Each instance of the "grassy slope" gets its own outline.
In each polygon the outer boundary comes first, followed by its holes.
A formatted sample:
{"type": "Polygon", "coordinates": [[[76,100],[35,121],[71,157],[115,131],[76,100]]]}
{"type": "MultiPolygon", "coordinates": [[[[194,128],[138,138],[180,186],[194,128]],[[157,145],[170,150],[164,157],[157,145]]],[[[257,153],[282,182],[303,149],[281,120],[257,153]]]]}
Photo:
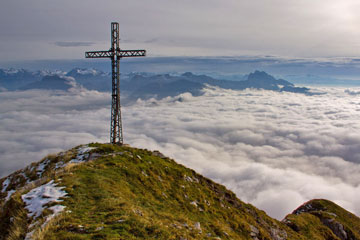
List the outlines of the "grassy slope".
{"type": "Polygon", "coordinates": [[[152,152],[132,148],[95,144],[99,148],[95,150],[105,155],[115,151],[120,154],[104,156],[94,161],[74,167],[70,173],[62,176],[62,182],[70,196],[64,203],[71,214],[64,214],[59,220],[59,224],[53,225],[48,231],[44,239],[178,239],[182,237],[189,239],[204,239],[214,237],[220,237],[224,239],[250,239],[251,229],[250,224],[259,230],[258,239],[271,239],[270,230],[281,232],[280,228],[288,230],[283,224],[269,217],[263,212],[238,200],[233,193],[221,186],[197,174],[192,170],[177,164],[172,160],[155,156],[152,152]],[[194,226],[200,222],[201,231],[194,226]]]}
{"type": "Polygon", "coordinates": [[[336,240],[347,239],[360,239],[360,218],[349,212],[332,202],[324,199],[315,199],[304,204],[286,217],[284,221],[290,227],[306,237],[308,239],[332,239],[336,240]]]}
{"type": "MultiPolygon", "coordinates": [[[[0,194],[0,239],[22,239],[29,230],[29,225],[35,222],[27,218],[25,207],[20,196],[33,188],[53,179],[66,188],[67,196],[61,204],[66,206],[65,210],[42,229],[37,228],[34,235],[38,239],[217,239],[297,239],[337,239],[334,233],[313,214],[305,213],[289,215],[286,224],[270,218],[262,211],[237,199],[234,193],[168,158],[158,153],[140,149],[106,144],[89,144],[97,149],[92,150],[92,155],[98,157],[94,160],[79,164],[69,164],[64,168],[54,171],[55,164],[62,162],[67,163],[78,154],[76,147],[64,153],[47,157],[42,162],[33,164],[27,168],[13,174],[7,190],[18,189],[6,203],[4,199],[6,192],[0,194]],[[36,167],[45,162],[49,163],[41,174],[36,172],[36,167]]],[[[356,216],[348,216],[346,211],[340,208],[334,207],[331,212],[341,217],[341,221],[358,234],[360,221],[356,216]]],[[[45,210],[38,221],[41,225],[50,210],[45,210]]],[[[1,186],[5,179],[0,179],[1,186]]]]}

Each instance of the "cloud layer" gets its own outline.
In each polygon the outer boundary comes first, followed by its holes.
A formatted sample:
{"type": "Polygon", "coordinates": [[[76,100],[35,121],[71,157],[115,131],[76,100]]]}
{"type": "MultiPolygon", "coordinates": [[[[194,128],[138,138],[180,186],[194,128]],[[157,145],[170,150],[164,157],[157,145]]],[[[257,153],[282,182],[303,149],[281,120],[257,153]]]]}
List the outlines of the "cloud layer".
{"type": "MultiPolygon", "coordinates": [[[[358,133],[360,129],[360,102],[352,92],[359,89],[325,88],[318,90],[327,92],[322,95],[307,96],[299,94],[254,90],[236,91],[208,88],[204,96],[196,97],[186,94],[177,97],[160,100],[140,101],[123,109],[125,141],[133,146],[161,151],[181,163],[225,185],[236,193],[239,198],[255,205],[274,217],[280,219],[307,200],[315,198],[327,198],[360,215],[360,138],[358,133]]],[[[0,177],[41,158],[46,154],[66,149],[78,144],[95,141],[108,142],[110,96],[106,93],[91,92],[87,91],[68,93],[40,91],[29,91],[25,92],[0,92],[0,177]]]]}

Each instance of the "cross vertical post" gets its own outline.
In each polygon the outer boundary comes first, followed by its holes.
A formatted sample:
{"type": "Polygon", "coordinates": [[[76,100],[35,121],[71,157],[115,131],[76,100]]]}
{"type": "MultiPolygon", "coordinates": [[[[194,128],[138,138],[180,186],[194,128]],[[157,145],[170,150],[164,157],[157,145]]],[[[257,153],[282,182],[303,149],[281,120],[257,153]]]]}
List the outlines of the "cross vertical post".
{"type": "Polygon", "coordinates": [[[119,23],[111,23],[112,37],[112,45],[111,49],[113,53],[111,58],[112,64],[112,105],[111,112],[110,143],[118,143],[123,144],[122,127],[121,113],[120,98],[120,67],[119,69],[120,63],[120,57],[117,56],[116,51],[120,50],[119,45],[119,23]]]}
{"type": "Polygon", "coordinates": [[[85,55],[86,58],[111,58],[112,72],[112,99],[111,112],[110,135],[110,143],[114,144],[118,144],[122,145],[123,143],[122,120],[121,116],[120,93],[120,59],[124,57],[139,57],[147,55],[145,50],[121,50],[119,44],[119,24],[115,22],[111,22],[111,46],[110,50],[106,51],[96,51],[86,52],[85,55]]]}

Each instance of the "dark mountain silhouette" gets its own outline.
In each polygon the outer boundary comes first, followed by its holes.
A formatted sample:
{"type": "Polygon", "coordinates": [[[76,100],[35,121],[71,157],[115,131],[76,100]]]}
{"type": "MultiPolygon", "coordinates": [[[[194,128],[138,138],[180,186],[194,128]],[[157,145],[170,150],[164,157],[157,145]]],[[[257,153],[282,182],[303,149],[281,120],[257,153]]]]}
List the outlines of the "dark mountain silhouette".
{"type": "Polygon", "coordinates": [[[70,89],[71,88],[77,87],[77,84],[73,78],[55,75],[51,76],[47,76],[43,77],[40,81],[33,82],[26,85],[20,88],[20,90],[38,89],[51,90],[62,90],[66,91],[70,89]]]}
{"type": "Polygon", "coordinates": [[[32,72],[27,70],[21,69],[10,69],[4,70],[6,69],[0,69],[0,86],[7,89],[11,91],[16,90],[32,82],[38,81],[41,80],[42,76],[40,72],[32,72]]]}
{"type": "Polygon", "coordinates": [[[92,90],[103,91],[101,92],[111,91],[112,84],[111,81],[111,75],[107,73],[98,70],[92,69],[84,69],[76,68],[69,71],[66,75],[66,76],[73,77],[76,81],[79,84],[83,86],[87,89],[92,90]]]}
{"type": "MultiPolygon", "coordinates": [[[[309,89],[296,87],[291,82],[281,79],[277,79],[263,71],[256,71],[245,76],[245,80],[240,80],[236,81],[216,79],[206,75],[197,75],[189,72],[179,75],[162,74],[134,73],[121,75],[121,79],[120,88],[124,98],[124,102],[135,100],[139,98],[145,99],[153,97],[160,98],[171,96],[175,96],[182,93],[189,92],[196,96],[201,95],[203,88],[207,85],[214,86],[226,89],[241,90],[249,88],[288,92],[301,93],[309,94],[309,89]]],[[[70,77],[75,80],[77,84],[83,86],[85,89],[109,92],[111,91],[111,74],[93,69],[85,69],[75,68],[67,73],[35,72],[31,72],[24,70],[0,70],[0,86],[9,90],[46,89],[67,90],[70,88],[66,77],[70,77]]]]}
{"type": "Polygon", "coordinates": [[[172,76],[168,74],[149,76],[136,75],[124,81],[121,86],[123,91],[131,91],[127,100],[133,100],[139,98],[144,98],[155,97],[160,98],[168,96],[175,96],[180,93],[189,92],[196,96],[201,95],[201,90],[208,85],[214,86],[226,89],[239,90],[243,90],[249,88],[290,92],[307,94],[310,90],[307,88],[303,88],[295,87],[294,84],[282,79],[276,79],[265,72],[260,71],[256,71],[248,75],[247,80],[241,81],[220,80],[204,75],[197,75],[187,72],[179,76],[172,76]]]}

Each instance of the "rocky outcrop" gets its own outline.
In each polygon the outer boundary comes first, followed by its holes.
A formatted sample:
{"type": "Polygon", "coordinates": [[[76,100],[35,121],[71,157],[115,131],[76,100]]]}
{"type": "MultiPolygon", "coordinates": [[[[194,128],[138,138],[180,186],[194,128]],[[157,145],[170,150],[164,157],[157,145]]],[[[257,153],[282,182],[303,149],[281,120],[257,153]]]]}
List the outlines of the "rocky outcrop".
{"type": "Polygon", "coordinates": [[[353,214],[343,209],[334,203],[327,200],[320,199],[316,199],[305,203],[295,210],[282,221],[296,232],[305,234],[310,228],[314,234],[309,234],[306,236],[311,237],[320,236],[325,239],[348,240],[353,240],[360,239],[359,231],[360,227],[359,218],[353,214]]]}

